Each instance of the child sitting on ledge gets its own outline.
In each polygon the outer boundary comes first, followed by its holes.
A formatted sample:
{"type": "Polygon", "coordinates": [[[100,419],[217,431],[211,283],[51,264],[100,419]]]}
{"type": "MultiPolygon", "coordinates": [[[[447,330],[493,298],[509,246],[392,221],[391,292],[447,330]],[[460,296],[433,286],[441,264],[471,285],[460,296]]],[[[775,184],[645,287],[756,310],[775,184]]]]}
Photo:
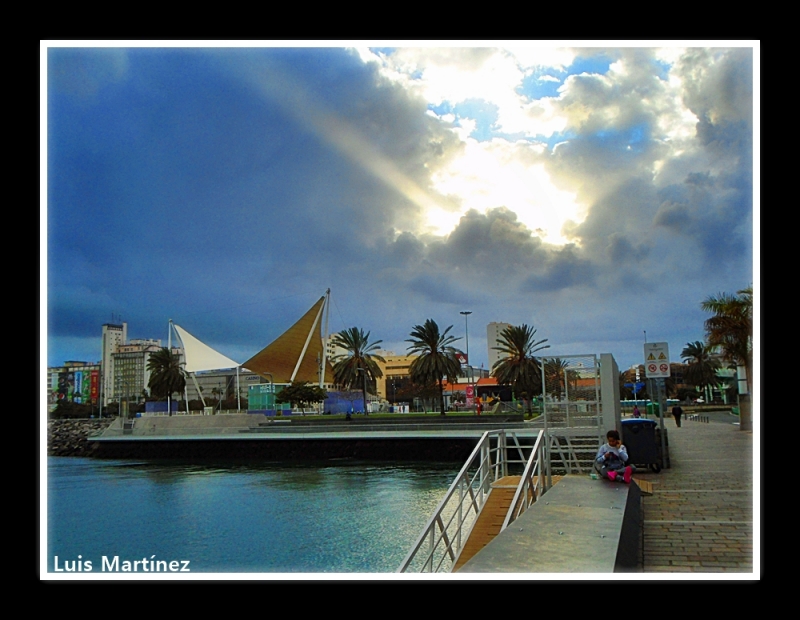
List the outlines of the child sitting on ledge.
{"type": "Polygon", "coordinates": [[[596,456],[594,466],[599,472],[602,477],[612,481],[617,481],[629,484],[633,473],[635,469],[632,465],[628,464],[629,457],[625,447],[621,442],[619,432],[615,430],[611,430],[607,432],[607,443],[601,446],[596,456]]]}

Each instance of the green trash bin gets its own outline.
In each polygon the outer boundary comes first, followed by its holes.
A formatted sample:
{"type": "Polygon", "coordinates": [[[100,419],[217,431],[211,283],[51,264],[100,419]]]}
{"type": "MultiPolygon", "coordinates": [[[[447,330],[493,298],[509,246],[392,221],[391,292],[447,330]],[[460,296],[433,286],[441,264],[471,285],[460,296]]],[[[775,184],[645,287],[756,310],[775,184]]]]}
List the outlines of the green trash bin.
{"type": "Polygon", "coordinates": [[[652,402],[647,404],[646,409],[646,414],[649,416],[657,417],[659,412],[659,407],[658,403],[652,403],[652,402]]]}

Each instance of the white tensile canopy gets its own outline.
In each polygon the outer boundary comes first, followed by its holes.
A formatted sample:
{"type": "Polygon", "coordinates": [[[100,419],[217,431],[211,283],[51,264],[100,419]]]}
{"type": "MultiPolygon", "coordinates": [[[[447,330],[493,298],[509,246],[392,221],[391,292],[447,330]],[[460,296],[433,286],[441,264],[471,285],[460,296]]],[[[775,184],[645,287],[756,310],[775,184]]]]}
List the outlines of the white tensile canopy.
{"type": "MultiPolygon", "coordinates": [[[[184,369],[192,378],[205,408],[205,401],[197,384],[195,373],[199,372],[235,368],[237,383],[236,387],[237,395],[237,402],[240,397],[239,386],[239,363],[218,352],[195,337],[178,325],[170,322],[183,345],[185,362],[184,369]]],[[[188,413],[188,396],[186,400],[188,413]]]]}
{"type": "Polygon", "coordinates": [[[202,342],[188,332],[177,324],[173,325],[183,345],[185,358],[186,362],[185,367],[185,372],[202,372],[204,371],[237,368],[240,364],[223,355],[202,342]]]}

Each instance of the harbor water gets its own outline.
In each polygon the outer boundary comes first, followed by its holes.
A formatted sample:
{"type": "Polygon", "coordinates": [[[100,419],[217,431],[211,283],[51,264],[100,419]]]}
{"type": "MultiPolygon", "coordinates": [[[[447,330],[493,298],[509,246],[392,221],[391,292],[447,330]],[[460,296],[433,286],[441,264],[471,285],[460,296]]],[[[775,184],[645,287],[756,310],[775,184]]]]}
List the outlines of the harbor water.
{"type": "Polygon", "coordinates": [[[46,561],[48,573],[135,571],[163,570],[173,562],[190,562],[170,566],[185,566],[193,573],[392,573],[397,569],[461,467],[453,463],[380,463],[346,460],[321,463],[252,463],[229,461],[201,465],[168,461],[113,461],[66,457],[47,457],[47,530],[46,561]]]}

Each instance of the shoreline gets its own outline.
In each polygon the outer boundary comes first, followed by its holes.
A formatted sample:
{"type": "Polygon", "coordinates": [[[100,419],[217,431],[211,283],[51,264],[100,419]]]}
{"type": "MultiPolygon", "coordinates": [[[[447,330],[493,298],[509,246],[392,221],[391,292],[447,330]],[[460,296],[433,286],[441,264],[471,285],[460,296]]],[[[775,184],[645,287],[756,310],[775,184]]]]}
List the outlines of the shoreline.
{"type": "Polygon", "coordinates": [[[47,419],[47,456],[69,456],[86,457],[91,456],[95,446],[89,444],[88,437],[95,433],[104,431],[117,417],[112,418],[92,419],[81,418],[47,419]]]}

